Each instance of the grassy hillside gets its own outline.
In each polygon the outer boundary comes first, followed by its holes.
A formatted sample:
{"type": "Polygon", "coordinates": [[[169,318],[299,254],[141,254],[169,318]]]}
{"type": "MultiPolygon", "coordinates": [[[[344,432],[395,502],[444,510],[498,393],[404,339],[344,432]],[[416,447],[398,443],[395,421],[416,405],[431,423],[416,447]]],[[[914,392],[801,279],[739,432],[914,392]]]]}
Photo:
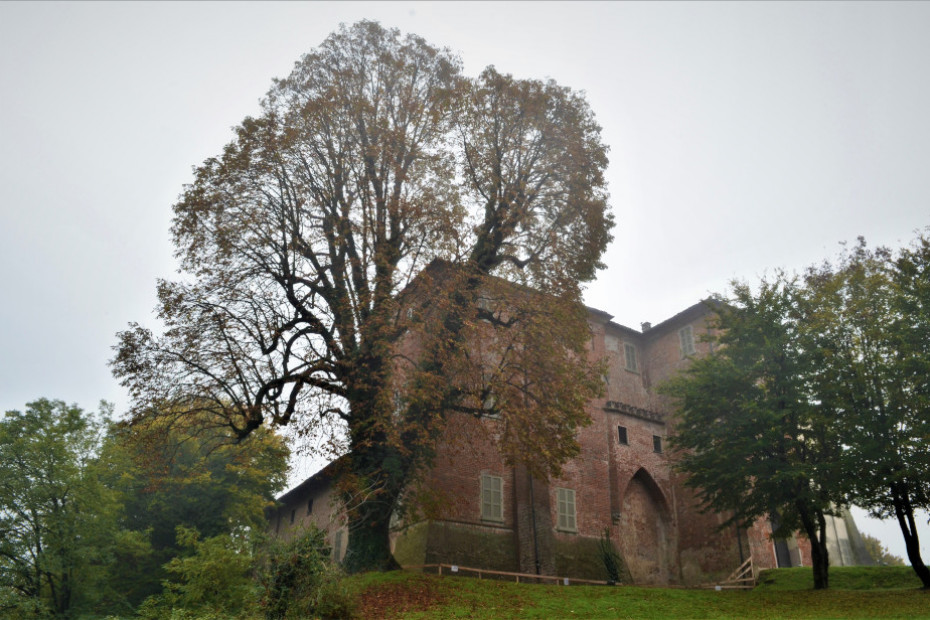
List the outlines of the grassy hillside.
{"type": "Polygon", "coordinates": [[[919,590],[919,582],[908,567],[856,568],[831,568],[831,590],[815,592],[811,588],[812,579],[810,569],[785,569],[764,572],[760,578],[760,586],[751,591],[724,591],[651,588],[531,585],[488,580],[406,573],[368,574],[351,578],[350,587],[358,602],[357,610],[361,618],[728,618],[930,618],[930,592],[919,590]]]}

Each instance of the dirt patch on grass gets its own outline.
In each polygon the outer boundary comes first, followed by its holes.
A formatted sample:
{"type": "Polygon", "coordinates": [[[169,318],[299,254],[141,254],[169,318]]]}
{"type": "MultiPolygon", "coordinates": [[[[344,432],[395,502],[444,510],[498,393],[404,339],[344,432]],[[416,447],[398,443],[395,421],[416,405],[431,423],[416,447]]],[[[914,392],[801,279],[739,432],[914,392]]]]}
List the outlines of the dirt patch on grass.
{"type": "Polygon", "coordinates": [[[385,619],[402,618],[410,612],[421,612],[445,604],[449,599],[448,595],[439,588],[435,580],[421,579],[412,579],[403,582],[395,583],[383,583],[374,585],[368,588],[358,596],[356,610],[359,617],[365,619],[385,619]]]}

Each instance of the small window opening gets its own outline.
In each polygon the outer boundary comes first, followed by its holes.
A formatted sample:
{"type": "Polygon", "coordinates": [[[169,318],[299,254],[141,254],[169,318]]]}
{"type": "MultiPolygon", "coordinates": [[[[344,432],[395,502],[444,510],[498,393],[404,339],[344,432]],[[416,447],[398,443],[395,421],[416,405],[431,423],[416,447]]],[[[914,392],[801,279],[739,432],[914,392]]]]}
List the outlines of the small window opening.
{"type": "Polygon", "coordinates": [[[653,436],[654,452],[657,453],[662,453],[663,449],[662,448],[662,437],[655,435],[653,436]]]}
{"type": "Polygon", "coordinates": [[[291,511],[290,518],[290,524],[292,524],[295,522],[296,514],[296,509],[294,509],[291,511]]]}
{"type": "Polygon", "coordinates": [[[312,514],[313,506],[313,500],[312,498],[308,500],[307,509],[307,515],[312,514]]]}
{"type": "Polygon", "coordinates": [[[628,445],[628,437],[627,428],[623,426],[618,426],[618,442],[622,445],[628,445]]]}

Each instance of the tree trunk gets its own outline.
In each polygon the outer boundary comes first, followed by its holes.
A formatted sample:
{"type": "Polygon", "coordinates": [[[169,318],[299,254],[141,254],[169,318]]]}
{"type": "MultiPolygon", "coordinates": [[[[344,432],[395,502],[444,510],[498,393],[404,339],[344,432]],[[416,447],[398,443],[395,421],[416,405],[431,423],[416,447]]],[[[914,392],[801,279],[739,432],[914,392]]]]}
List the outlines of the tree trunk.
{"type": "Polygon", "coordinates": [[[352,573],[367,571],[387,571],[401,568],[392,555],[390,548],[390,524],[393,502],[372,501],[364,503],[357,508],[354,515],[350,513],[347,549],[343,564],[346,571],[352,573]]]}
{"type": "Polygon", "coordinates": [[[892,495],[897,519],[905,541],[907,555],[913,569],[923,584],[923,589],[930,589],[930,571],[921,558],[918,533],[907,488],[894,484],[892,488],[892,495]]]}
{"type": "MultiPolygon", "coordinates": [[[[390,525],[392,516],[407,482],[407,474],[411,465],[411,455],[400,455],[397,450],[389,445],[384,432],[377,429],[378,425],[371,417],[351,431],[351,445],[347,460],[348,485],[341,488],[348,521],[348,539],[345,557],[342,564],[348,573],[395,570],[400,568],[390,551],[390,525]]],[[[374,410],[364,405],[353,406],[353,411],[370,411],[374,410]]]]}
{"type": "Polygon", "coordinates": [[[806,506],[798,505],[799,512],[804,530],[811,544],[811,548],[814,590],[829,589],[829,556],[826,541],[826,521],[822,511],[815,509],[813,516],[806,506]],[[813,518],[816,517],[816,524],[813,518]]]}

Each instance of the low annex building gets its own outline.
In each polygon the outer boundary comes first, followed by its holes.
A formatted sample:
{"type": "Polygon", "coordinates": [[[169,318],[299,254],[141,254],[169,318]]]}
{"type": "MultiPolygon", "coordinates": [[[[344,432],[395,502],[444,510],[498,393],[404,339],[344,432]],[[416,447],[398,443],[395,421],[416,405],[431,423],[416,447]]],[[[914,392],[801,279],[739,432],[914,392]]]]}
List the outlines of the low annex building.
{"type": "MultiPolygon", "coordinates": [[[[606,530],[623,558],[627,582],[658,585],[673,584],[693,585],[722,579],[751,556],[756,570],[781,566],[810,565],[810,546],[804,538],[773,540],[771,524],[763,518],[747,529],[732,527],[720,531],[723,515],[701,513],[694,494],[672,468],[666,442],[675,421],[669,402],[654,387],[685,367],[691,357],[709,354],[712,344],[700,338],[710,331],[711,302],[701,302],[654,326],[644,322],[640,331],[615,323],[607,312],[589,308],[588,320],[592,338],[590,353],[594,359],[608,359],[605,396],[588,404],[592,424],[577,431],[581,454],[564,465],[561,477],[542,480],[531,477],[524,468],[507,466],[494,445],[475,425],[494,425],[496,420],[451,415],[448,430],[459,437],[473,435],[475,440],[439,445],[433,467],[421,482],[444,499],[441,510],[415,523],[398,523],[393,539],[395,558],[403,565],[443,563],[493,570],[605,580],[598,542],[606,530]]],[[[327,531],[335,559],[342,559],[348,531],[332,486],[333,466],[328,466],[279,498],[279,507],[270,514],[270,529],[283,537],[310,522],[327,531]]],[[[868,563],[862,543],[851,517],[831,519],[829,549],[832,565],[868,563]]]]}

